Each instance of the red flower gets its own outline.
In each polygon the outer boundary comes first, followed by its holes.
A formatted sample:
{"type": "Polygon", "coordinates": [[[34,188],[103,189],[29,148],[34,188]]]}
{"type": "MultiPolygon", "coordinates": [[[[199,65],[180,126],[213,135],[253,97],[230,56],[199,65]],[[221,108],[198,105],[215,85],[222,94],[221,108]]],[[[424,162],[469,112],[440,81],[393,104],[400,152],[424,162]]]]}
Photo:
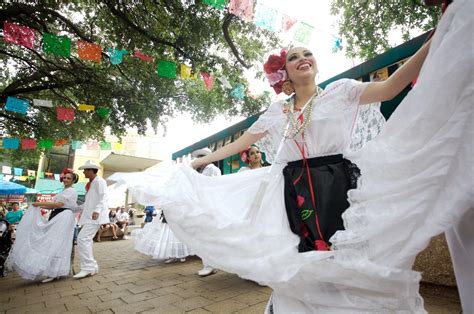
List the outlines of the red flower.
{"type": "Polygon", "coordinates": [[[296,199],[298,208],[300,208],[303,204],[305,200],[303,196],[298,195],[296,199]]]}
{"type": "Polygon", "coordinates": [[[282,49],[280,53],[280,55],[270,55],[267,61],[264,65],[264,71],[268,74],[270,74],[276,72],[276,71],[284,69],[286,61],[286,50],[282,49]]]}

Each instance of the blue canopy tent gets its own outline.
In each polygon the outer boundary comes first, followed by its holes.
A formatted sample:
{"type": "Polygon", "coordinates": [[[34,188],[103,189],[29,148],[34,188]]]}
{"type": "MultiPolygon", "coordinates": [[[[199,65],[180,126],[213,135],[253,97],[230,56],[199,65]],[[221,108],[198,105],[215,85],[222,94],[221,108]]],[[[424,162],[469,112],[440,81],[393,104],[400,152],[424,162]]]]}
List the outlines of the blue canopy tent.
{"type": "Polygon", "coordinates": [[[0,180],[0,195],[21,195],[26,193],[26,187],[22,185],[15,183],[2,180],[0,180]]]}
{"type": "Polygon", "coordinates": [[[0,180],[0,199],[6,202],[22,202],[24,198],[24,194],[26,193],[26,187],[22,185],[15,183],[2,180],[0,180]]]}

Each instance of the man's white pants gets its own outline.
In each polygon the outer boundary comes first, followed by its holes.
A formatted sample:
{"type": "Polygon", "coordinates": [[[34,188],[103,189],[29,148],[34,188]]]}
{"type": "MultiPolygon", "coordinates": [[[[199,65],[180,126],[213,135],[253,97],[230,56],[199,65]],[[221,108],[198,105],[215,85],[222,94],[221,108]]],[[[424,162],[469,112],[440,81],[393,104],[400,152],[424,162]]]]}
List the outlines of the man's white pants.
{"type": "Polygon", "coordinates": [[[474,208],[471,208],[462,216],[460,222],[445,232],[454,267],[459,294],[460,296],[463,313],[474,313],[474,229],[474,208]]]}
{"type": "Polygon", "coordinates": [[[77,244],[78,252],[80,259],[80,265],[81,271],[90,272],[98,272],[98,265],[93,255],[93,238],[99,229],[100,225],[98,224],[84,224],[81,229],[78,236],[77,240],[77,244]]]}

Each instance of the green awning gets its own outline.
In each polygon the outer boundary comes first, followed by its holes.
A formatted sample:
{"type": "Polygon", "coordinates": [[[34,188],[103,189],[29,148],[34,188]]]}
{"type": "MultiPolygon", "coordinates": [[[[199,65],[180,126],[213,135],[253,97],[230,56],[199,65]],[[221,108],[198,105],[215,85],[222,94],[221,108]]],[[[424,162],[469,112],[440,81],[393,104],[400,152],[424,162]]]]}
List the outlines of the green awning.
{"type": "MultiPolygon", "coordinates": [[[[44,194],[56,194],[63,190],[64,186],[61,182],[53,179],[41,179],[37,178],[35,186],[35,190],[37,190],[37,193],[44,194]]],[[[85,183],[83,182],[79,182],[73,185],[79,196],[84,195],[85,195],[85,183]]]]}

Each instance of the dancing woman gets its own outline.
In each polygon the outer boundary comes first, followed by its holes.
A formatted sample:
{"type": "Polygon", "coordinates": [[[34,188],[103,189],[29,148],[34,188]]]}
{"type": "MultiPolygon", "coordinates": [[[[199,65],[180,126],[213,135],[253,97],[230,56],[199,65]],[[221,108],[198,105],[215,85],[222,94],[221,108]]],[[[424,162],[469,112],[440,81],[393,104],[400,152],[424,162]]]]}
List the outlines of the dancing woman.
{"type": "Polygon", "coordinates": [[[17,233],[16,240],[7,261],[7,265],[19,274],[23,279],[34,280],[40,277],[47,277],[41,281],[45,283],[52,281],[60,277],[69,275],[71,267],[71,253],[73,242],[74,229],[76,224],[74,212],[77,206],[77,193],[73,186],[78,180],[78,175],[74,173],[72,169],[65,168],[61,174],[60,179],[64,185],[64,189],[59,193],[55,195],[52,202],[34,202],[26,212],[17,229],[17,233]],[[44,222],[40,213],[40,207],[45,208],[52,209],[48,222],[44,222]]]}
{"type": "Polygon", "coordinates": [[[243,162],[247,164],[248,166],[241,167],[238,172],[241,172],[254,169],[258,169],[262,167],[263,163],[261,154],[260,150],[257,146],[253,145],[251,145],[245,150],[240,153],[241,158],[243,162]]]}
{"type": "Polygon", "coordinates": [[[308,49],[296,48],[272,58],[274,66],[265,66],[275,87],[283,89],[284,77],[288,76],[296,93],[287,101],[279,101],[273,104],[246,133],[235,142],[193,163],[193,168],[233,155],[265,135],[280,149],[269,174],[266,168],[216,178],[208,178],[197,174],[188,167],[179,167],[165,184],[158,182],[161,174],[149,174],[149,180],[157,179],[156,187],[151,188],[130,175],[119,177],[135,190],[143,202],[160,202],[175,233],[198,255],[209,259],[216,267],[268,285],[274,290],[272,308],[276,312],[335,312],[339,313],[378,312],[424,312],[423,301],[418,291],[421,275],[411,270],[414,258],[431,237],[459,219],[472,204],[472,186],[468,182],[472,175],[472,118],[472,68],[472,41],[462,41],[472,30],[472,1],[458,0],[448,9],[434,36],[428,63],[421,73],[416,87],[404,100],[380,135],[358,152],[347,154],[354,118],[360,105],[392,98],[416,76],[428,51],[426,45],[385,82],[362,83],[351,80],[338,80],[319,92],[314,82],[316,63],[308,49]],[[351,177],[357,170],[345,157],[361,167],[362,177],[357,181],[358,189],[348,192],[352,206],[348,208],[346,191],[355,185],[351,177]],[[457,51],[456,58],[448,57],[459,44],[463,48],[457,51]],[[443,63],[457,71],[445,72],[443,63]],[[287,204],[292,205],[299,216],[287,209],[287,204]],[[450,73],[457,73],[456,81],[449,78],[450,73]]]}

